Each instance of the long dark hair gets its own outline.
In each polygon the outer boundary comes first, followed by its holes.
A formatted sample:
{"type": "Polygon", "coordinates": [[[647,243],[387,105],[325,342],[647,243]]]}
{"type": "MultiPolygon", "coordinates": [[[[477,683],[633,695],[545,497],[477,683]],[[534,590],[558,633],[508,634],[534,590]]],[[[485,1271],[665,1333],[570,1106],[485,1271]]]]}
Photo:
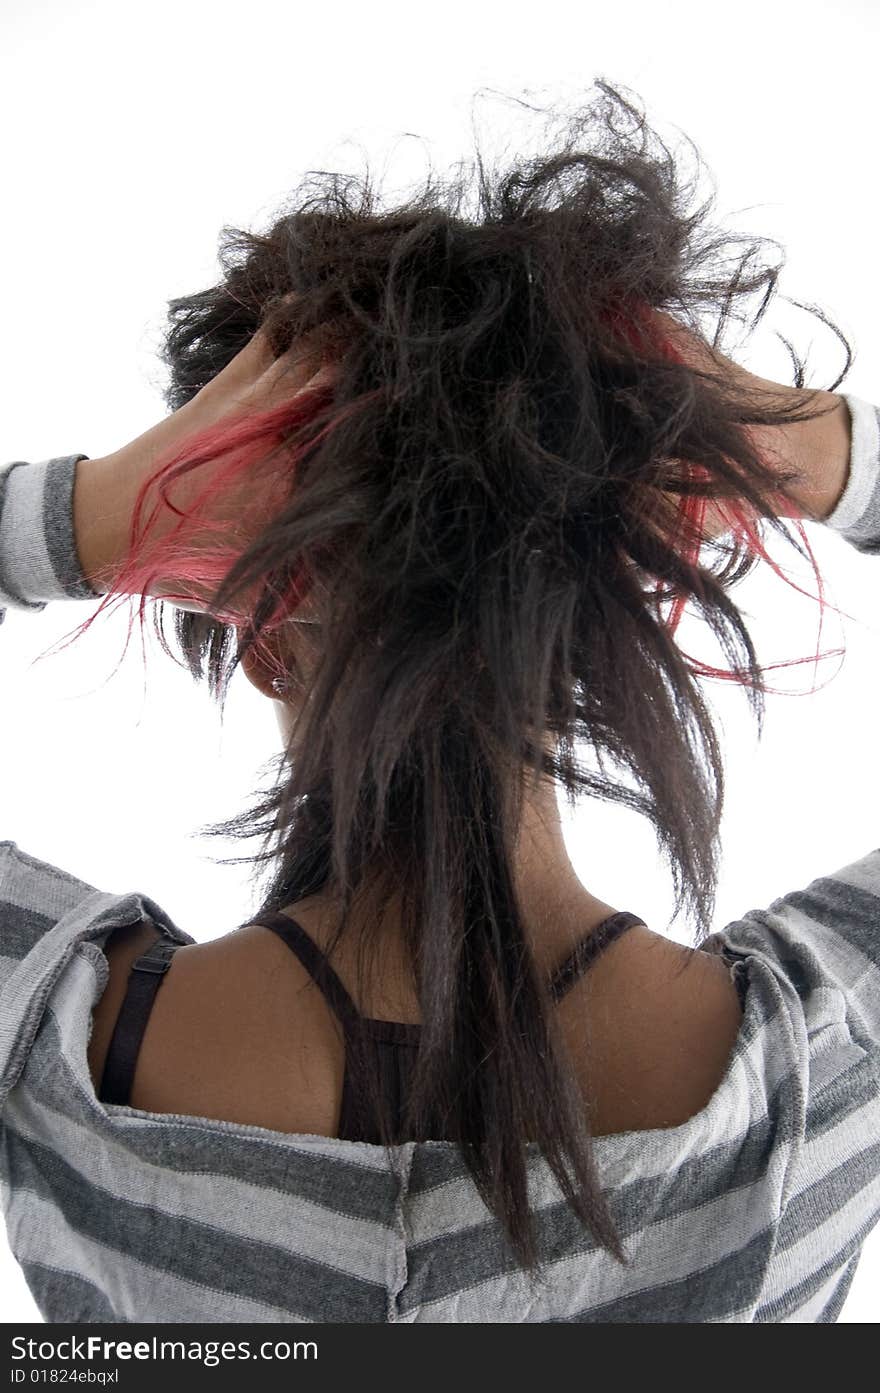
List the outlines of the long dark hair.
{"type": "MultiPolygon", "coordinates": [[[[324,890],[340,900],[332,951],[362,895],[399,896],[421,1011],[421,1043],[403,1136],[382,1121],[384,1144],[425,1136],[429,1118],[444,1118],[442,1138],[458,1143],[481,1197],[502,1222],[519,1263],[539,1264],[528,1201],[526,1141],[536,1142],[595,1242],[626,1262],[595,1168],[583,1101],[556,1030],[550,997],[529,953],[511,868],[526,778],[553,780],[573,807],[584,794],[624,804],[650,817],[674,880],[675,912],[693,915],[697,946],[711,929],[724,776],[713,721],[663,603],[693,601],[716,635],[761,724],[764,683],[744,621],[727,592],[762,557],[761,519],[793,541],[770,507],[800,475],[771,469],[745,428],[813,418],[784,404],[758,406],[719,373],[700,372],[674,352],[651,312],[669,313],[705,344],[699,314],[718,313],[717,343],[737,299],[761,291],[764,315],[782,265],[757,265],[758,242],[706,230],[707,202],[691,213],[674,156],[622,92],[598,80],[598,95],[575,115],[557,149],[490,176],[481,157],[397,207],[380,212],[370,180],[315,173],[264,233],[225,228],[218,285],[171,301],[163,357],[171,372],[166,404],[179,409],[264,327],[280,356],[307,342],[339,368],[334,387],[237,437],[236,468],[270,460],[287,493],[275,514],[244,553],[230,553],[207,615],[172,609],[176,642],[190,672],[223,701],[234,668],[310,590],[320,650],[314,669],[290,668],[302,694],[292,740],[251,809],[203,830],[211,836],[264,839],[259,854],[216,859],[270,868],[259,910],[276,909],[324,890]],[[699,534],[703,499],[728,500],[736,526],[712,542],[699,534]],[[676,535],[657,528],[661,500],[680,503],[676,535]],[[577,759],[578,740],[597,752],[601,773],[577,759]],[[261,600],[247,608],[240,597],[258,581],[261,600]],[[723,254],[742,241],[747,249],[728,267],[723,254]]],[[[177,451],[168,478],[217,458],[213,450],[177,451]]],[[[360,925],[360,970],[378,947],[370,919],[360,925]]],[[[158,601],[153,613],[165,652],[168,605],[158,601]]],[[[797,388],[804,370],[792,348],[797,388]]]]}

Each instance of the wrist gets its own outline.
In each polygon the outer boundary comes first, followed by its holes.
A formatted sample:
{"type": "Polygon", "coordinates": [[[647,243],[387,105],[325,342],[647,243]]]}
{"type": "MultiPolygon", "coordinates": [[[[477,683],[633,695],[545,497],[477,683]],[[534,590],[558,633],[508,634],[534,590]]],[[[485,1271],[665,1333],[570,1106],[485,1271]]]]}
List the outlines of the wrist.
{"type": "Polygon", "coordinates": [[[83,577],[76,550],[72,514],[72,496],[80,454],[56,457],[35,463],[14,461],[0,469],[0,606],[36,610],[44,608],[47,603],[65,599],[93,599],[96,592],[83,577]]]}
{"type": "Polygon", "coordinates": [[[815,404],[823,408],[831,406],[835,409],[816,419],[800,423],[784,428],[790,435],[795,464],[804,472],[805,482],[794,494],[803,509],[803,516],[823,522],[834,512],[847,486],[852,448],[852,421],[846,401],[842,395],[828,392],[816,393],[815,404]]]}
{"type": "Polygon", "coordinates": [[[108,592],[114,573],[120,562],[127,542],[129,517],[120,494],[119,473],[110,467],[110,456],[79,460],[76,466],[72,507],[75,544],[81,571],[95,592],[102,595],[108,592]]]}
{"type": "Polygon", "coordinates": [[[838,532],[858,549],[871,553],[877,551],[876,540],[880,526],[880,483],[880,409],[848,392],[845,401],[849,417],[851,444],[848,474],[846,484],[831,513],[823,519],[825,525],[838,532]]]}

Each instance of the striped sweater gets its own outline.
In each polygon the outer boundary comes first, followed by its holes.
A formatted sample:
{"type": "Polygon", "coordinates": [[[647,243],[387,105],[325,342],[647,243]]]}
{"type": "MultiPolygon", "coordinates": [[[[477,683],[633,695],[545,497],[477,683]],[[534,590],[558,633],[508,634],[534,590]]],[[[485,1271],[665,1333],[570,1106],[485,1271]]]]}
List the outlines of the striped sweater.
{"type": "MultiPolygon", "coordinates": [[[[86,1064],[92,1010],[109,977],[103,945],[114,928],[150,917],[182,944],[196,941],[144,893],[109,894],[3,840],[0,844],[0,1180],[8,1241],[42,1314],[49,1322],[832,1322],[839,1316],[866,1237],[880,1216],[880,848],[732,922],[703,945],[723,956],[745,989],[744,1019],[724,1076],[705,1108],[681,1126],[600,1137],[595,1143],[596,1162],[631,1265],[623,1267],[596,1244],[571,1211],[534,1143],[525,1144],[543,1268],[535,1279],[518,1267],[498,1223],[481,1201],[455,1144],[443,1141],[409,1142],[392,1148],[183,1115],[165,1115],[97,1101],[86,1064]]],[[[0,467],[0,608],[42,609],[49,601],[92,596],[78,563],[71,523],[76,456],[0,467]]],[[[880,551],[880,409],[847,395],[854,427],[847,488],[828,523],[861,552],[880,551]]]]}

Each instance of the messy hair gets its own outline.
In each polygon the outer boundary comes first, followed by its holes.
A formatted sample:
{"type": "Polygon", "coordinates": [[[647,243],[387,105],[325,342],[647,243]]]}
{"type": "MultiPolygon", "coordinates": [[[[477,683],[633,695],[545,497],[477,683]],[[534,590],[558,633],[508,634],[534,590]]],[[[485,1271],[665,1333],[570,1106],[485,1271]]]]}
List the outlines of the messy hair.
{"type": "MultiPolygon", "coordinates": [[[[597,94],[571,118],[554,149],[489,173],[480,154],[396,207],[382,208],[370,180],[312,171],[265,232],[224,228],[217,285],[170,301],[162,358],[170,370],[167,406],[181,408],[264,328],[279,359],[309,344],[337,375],[288,403],[195,437],[162,462],[140,492],[128,554],[111,588],[144,599],[163,553],[137,531],[147,488],[165,495],[175,477],[211,466],[214,489],[270,472],[278,493],[272,514],[246,548],[218,532],[214,552],[187,553],[187,518],[174,536],[174,576],[212,579],[206,613],[171,608],[176,644],[190,673],[224,703],[230,676],[251,646],[277,665],[270,639],[309,597],[319,658],[309,672],[293,658],[285,674],[299,694],[291,738],[251,809],[204,829],[208,835],[262,839],[259,853],[235,858],[263,873],[261,913],[326,890],[340,905],[331,954],[364,891],[398,899],[421,1012],[420,1048],[402,1132],[395,1133],[361,1059],[350,1060],[379,1110],[382,1144],[432,1138],[458,1143],[474,1182],[524,1268],[541,1266],[528,1198],[527,1141],[540,1148],[568,1201],[600,1247],[628,1262],[597,1174],[584,1101],[554,1022],[553,1001],[529,951],[512,863],[527,780],[551,781],[573,808],[584,794],[625,805],[650,818],[675,886],[675,913],[692,917],[697,947],[711,930],[724,782],[718,739],[697,679],[708,675],[742,683],[761,728],[765,685],[743,617],[727,592],[767,554],[761,536],[768,525],[804,554],[780,516],[799,513],[790,491],[802,477],[770,465],[747,428],[810,420],[811,392],[797,404],[748,399],[741,385],[685,361],[662,327],[665,313],[715,348],[740,299],[761,292],[754,328],[774,295],[781,263],[761,265],[761,244],[707,226],[714,197],[688,212],[693,188],[635,103],[602,80],[597,94]],[[682,653],[674,635],[684,604],[692,603],[717,637],[729,668],[711,669],[682,653]],[[709,538],[701,523],[709,500],[725,508],[728,531],[709,538]],[[677,506],[674,528],[657,526],[670,499],[677,506]],[[718,316],[711,339],[700,318],[718,316]]],[[[377,948],[376,919],[358,924],[360,970],[377,948]]],[[[163,630],[170,603],[159,599],[152,610],[161,645],[176,660],[163,630]]],[[[789,344],[799,389],[804,366],[789,344]]]]}

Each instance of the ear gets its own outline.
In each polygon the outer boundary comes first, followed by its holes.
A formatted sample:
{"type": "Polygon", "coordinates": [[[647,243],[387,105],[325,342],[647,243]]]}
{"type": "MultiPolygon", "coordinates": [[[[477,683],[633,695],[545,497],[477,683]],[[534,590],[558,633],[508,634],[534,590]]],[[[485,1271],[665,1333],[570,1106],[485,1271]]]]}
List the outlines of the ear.
{"type": "MultiPolygon", "coordinates": [[[[250,682],[260,692],[271,700],[278,701],[279,695],[272,686],[272,681],[278,674],[278,669],[270,667],[257,650],[254,645],[246,651],[239,664],[250,682]]],[[[264,638],[263,643],[271,648],[274,653],[279,654],[279,647],[274,636],[264,638]]]]}

